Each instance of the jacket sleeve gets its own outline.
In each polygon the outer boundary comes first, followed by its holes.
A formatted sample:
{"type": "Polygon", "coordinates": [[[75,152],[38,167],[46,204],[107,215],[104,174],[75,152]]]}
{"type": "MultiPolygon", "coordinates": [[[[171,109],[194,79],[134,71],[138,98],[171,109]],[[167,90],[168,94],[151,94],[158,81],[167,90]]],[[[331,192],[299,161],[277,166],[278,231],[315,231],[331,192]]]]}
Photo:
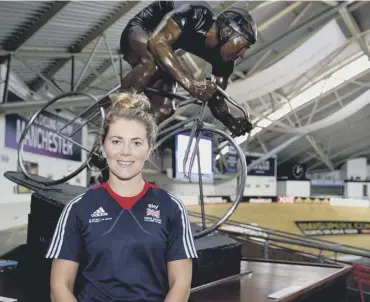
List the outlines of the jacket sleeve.
{"type": "Polygon", "coordinates": [[[79,263],[82,250],[82,243],[80,230],[79,223],[78,211],[79,205],[78,201],[82,198],[82,195],[77,197],[68,203],[64,208],[58,222],[52,238],[45,256],[46,258],[57,259],[61,259],[70,260],[79,263]]]}
{"type": "Polygon", "coordinates": [[[172,202],[174,203],[174,209],[172,215],[170,226],[169,234],[169,238],[167,246],[167,262],[183,259],[194,259],[198,258],[190,225],[190,222],[188,217],[187,212],[182,202],[177,198],[171,195],[172,202]]]}

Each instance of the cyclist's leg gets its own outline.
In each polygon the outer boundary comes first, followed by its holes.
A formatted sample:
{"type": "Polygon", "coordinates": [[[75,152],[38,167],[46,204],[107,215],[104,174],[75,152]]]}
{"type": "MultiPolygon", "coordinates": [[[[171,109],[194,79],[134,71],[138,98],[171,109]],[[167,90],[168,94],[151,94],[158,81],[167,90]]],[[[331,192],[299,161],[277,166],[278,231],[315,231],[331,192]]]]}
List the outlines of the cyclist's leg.
{"type": "MultiPolygon", "coordinates": [[[[174,114],[175,110],[175,104],[173,99],[159,95],[154,93],[146,92],[146,94],[150,100],[151,104],[151,111],[155,118],[158,124],[159,124],[174,114]]],[[[175,93],[177,86],[175,80],[164,72],[159,70],[155,75],[152,81],[148,83],[149,87],[155,88],[163,91],[175,93]]]]}
{"type": "MultiPolygon", "coordinates": [[[[148,39],[148,34],[139,27],[135,26],[133,27],[128,27],[122,32],[120,41],[121,53],[123,54],[123,58],[131,65],[132,69],[121,82],[121,90],[123,91],[129,89],[143,90],[157,69],[155,66],[154,61],[150,59],[150,54],[146,48],[146,43],[148,39]]],[[[103,158],[99,158],[93,154],[91,157],[91,162],[101,170],[103,183],[109,179],[109,170],[107,167],[107,161],[103,158]]],[[[107,96],[99,102],[105,107],[109,107],[111,103],[110,96],[107,96]]]]}
{"type": "Polygon", "coordinates": [[[147,48],[147,42],[149,37],[148,33],[138,26],[132,26],[125,29],[121,35],[120,46],[124,59],[131,65],[132,69],[124,78],[121,83],[121,87],[123,90],[132,88],[140,91],[145,88],[153,77],[158,68],[152,56],[147,48]]]}

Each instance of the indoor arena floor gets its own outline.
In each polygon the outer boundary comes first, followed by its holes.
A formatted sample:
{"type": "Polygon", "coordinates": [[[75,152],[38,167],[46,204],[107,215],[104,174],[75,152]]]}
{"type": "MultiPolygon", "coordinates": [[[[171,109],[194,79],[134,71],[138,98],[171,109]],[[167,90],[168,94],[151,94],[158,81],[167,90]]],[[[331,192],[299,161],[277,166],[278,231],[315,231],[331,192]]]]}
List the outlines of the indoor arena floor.
{"type": "MultiPolygon", "coordinates": [[[[337,207],[326,205],[300,204],[280,204],[276,203],[264,204],[241,203],[233,214],[230,219],[236,221],[243,223],[254,223],[259,226],[288,232],[301,235],[302,233],[295,224],[294,221],[301,220],[317,220],[362,221],[370,221],[370,208],[350,207],[337,207]]],[[[320,236],[316,237],[332,242],[364,248],[370,250],[370,235],[337,235],[333,236],[320,236]]],[[[220,217],[227,211],[231,204],[228,203],[224,204],[211,204],[205,205],[206,215],[212,215],[220,217]]],[[[280,245],[317,255],[317,249],[313,249],[297,246],[278,244],[280,245]]],[[[194,206],[187,206],[188,210],[200,213],[200,206],[196,205],[194,206]]],[[[334,257],[334,252],[326,251],[324,255],[330,257],[334,257]]],[[[194,218],[190,219],[195,222],[194,218]]]]}

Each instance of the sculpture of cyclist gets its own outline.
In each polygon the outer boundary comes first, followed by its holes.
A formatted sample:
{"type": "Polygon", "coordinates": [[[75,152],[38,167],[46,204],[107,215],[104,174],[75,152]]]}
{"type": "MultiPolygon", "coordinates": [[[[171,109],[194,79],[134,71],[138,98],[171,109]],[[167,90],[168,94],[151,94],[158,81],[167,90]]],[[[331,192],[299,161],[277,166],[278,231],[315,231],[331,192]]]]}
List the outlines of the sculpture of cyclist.
{"type": "MultiPolygon", "coordinates": [[[[121,86],[123,90],[133,88],[141,92],[146,86],[174,92],[177,83],[185,89],[194,97],[204,102],[209,101],[208,105],[214,117],[224,124],[234,135],[239,136],[250,132],[253,127],[247,118],[236,118],[231,115],[225,100],[216,93],[216,85],[210,81],[196,81],[188,75],[181,65],[174,52],[180,49],[198,56],[211,64],[212,68],[212,74],[216,77],[216,82],[222,89],[226,89],[229,77],[233,72],[235,60],[239,57],[243,57],[247,49],[257,41],[257,30],[255,22],[248,12],[240,8],[229,8],[216,17],[208,7],[198,4],[183,5],[177,9],[173,1],[157,1],[146,7],[130,20],[121,35],[120,46],[124,59],[132,66],[132,70],[122,81],[121,86]]],[[[151,101],[152,112],[159,124],[173,114],[175,110],[172,99],[153,94],[148,95],[151,101]]]]}

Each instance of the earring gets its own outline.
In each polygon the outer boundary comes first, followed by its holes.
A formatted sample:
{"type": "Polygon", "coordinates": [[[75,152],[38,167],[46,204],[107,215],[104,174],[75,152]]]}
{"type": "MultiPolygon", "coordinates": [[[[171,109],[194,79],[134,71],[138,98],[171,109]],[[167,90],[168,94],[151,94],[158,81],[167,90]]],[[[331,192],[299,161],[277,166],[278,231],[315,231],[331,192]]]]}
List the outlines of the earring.
{"type": "Polygon", "coordinates": [[[104,152],[102,152],[103,157],[106,158],[106,153],[104,152]]]}

